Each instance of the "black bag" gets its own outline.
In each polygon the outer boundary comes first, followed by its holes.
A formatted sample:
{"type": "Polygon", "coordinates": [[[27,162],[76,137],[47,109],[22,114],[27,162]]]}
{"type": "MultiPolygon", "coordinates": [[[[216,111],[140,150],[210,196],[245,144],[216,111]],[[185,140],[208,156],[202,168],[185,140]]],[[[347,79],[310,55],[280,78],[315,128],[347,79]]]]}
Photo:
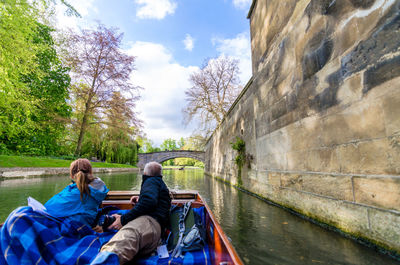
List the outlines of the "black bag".
{"type": "Polygon", "coordinates": [[[206,244],[206,234],[205,227],[202,223],[201,217],[191,208],[187,212],[186,216],[182,216],[183,207],[175,207],[171,209],[170,218],[170,229],[171,233],[167,241],[168,250],[174,250],[177,246],[180,234],[179,233],[179,222],[182,217],[184,217],[185,230],[183,236],[180,247],[183,252],[198,250],[202,249],[206,244]]]}

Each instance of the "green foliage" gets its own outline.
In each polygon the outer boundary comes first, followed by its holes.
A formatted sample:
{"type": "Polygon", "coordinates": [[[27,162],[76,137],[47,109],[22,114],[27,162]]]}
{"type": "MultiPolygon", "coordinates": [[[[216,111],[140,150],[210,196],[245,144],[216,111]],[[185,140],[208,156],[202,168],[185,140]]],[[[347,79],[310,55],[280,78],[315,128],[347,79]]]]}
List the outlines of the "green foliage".
{"type": "Polygon", "coordinates": [[[68,89],[70,79],[67,68],[63,67],[58,59],[51,33],[52,29],[45,25],[38,23],[38,12],[33,2],[7,0],[0,3],[1,18],[0,23],[0,138],[2,153],[6,149],[13,153],[45,155],[56,154],[60,150],[58,142],[65,134],[65,122],[69,117],[71,111],[66,102],[68,98],[68,89]]]}
{"type": "Polygon", "coordinates": [[[204,168],[204,163],[200,161],[190,158],[175,158],[174,161],[175,165],[182,166],[190,166],[204,168]]]}
{"type": "Polygon", "coordinates": [[[30,142],[30,149],[35,148],[39,151],[33,153],[43,155],[58,154],[60,140],[66,135],[65,126],[71,115],[71,109],[67,103],[69,96],[68,89],[70,82],[69,69],[63,66],[58,58],[51,35],[52,29],[47,26],[38,24],[38,35],[35,36],[34,43],[42,43],[46,44],[46,48],[41,50],[37,55],[39,69],[44,75],[40,77],[37,73],[33,73],[20,77],[28,85],[29,91],[29,95],[33,104],[33,110],[27,118],[35,123],[33,131],[27,131],[19,136],[25,138],[30,142]]]}
{"type": "Polygon", "coordinates": [[[185,139],[185,143],[182,149],[185,150],[194,150],[199,151],[204,150],[204,145],[206,141],[206,138],[199,134],[195,134],[185,139]]]}
{"type": "Polygon", "coordinates": [[[167,138],[169,139],[164,140],[162,144],[160,146],[161,151],[166,151],[179,150],[178,146],[177,145],[176,140],[171,138],[167,138]]]}
{"type": "Polygon", "coordinates": [[[138,136],[136,139],[137,142],[140,147],[138,152],[141,153],[145,153],[158,152],[162,150],[158,147],[154,147],[153,145],[154,145],[153,141],[150,140],[145,137],[138,136]]]}
{"type": "Polygon", "coordinates": [[[26,113],[31,113],[33,108],[29,101],[29,91],[26,83],[21,80],[21,74],[29,74],[38,71],[37,65],[36,54],[42,48],[38,45],[33,43],[33,38],[36,33],[37,25],[36,21],[37,17],[37,10],[27,1],[8,0],[6,1],[0,1],[0,138],[2,153],[6,152],[5,149],[9,149],[10,145],[16,149],[21,148],[21,142],[16,140],[19,134],[35,126],[26,116],[26,113]]]}
{"type": "Polygon", "coordinates": [[[38,10],[29,2],[25,0],[7,0],[5,1],[0,1],[0,65],[1,69],[0,74],[0,84],[1,92],[9,96],[15,96],[16,93],[23,92],[26,87],[20,80],[20,74],[27,74],[37,71],[37,65],[36,56],[42,45],[33,44],[33,39],[36,34],[38,14],[38,10]]]}
{"type": "Polygon", "coordinates": [[[175,159],[172,159],[162,162],[162,166],[175,166],[175,159]]]}
{"type": "Polygon", "coordinates": [[[237,155],[235,158],[235,162],[238,167],[238,186],[242,186],[242,180],[241,176],[243,165],[245,164],[246,160],[246,153],[245,142],[240,137],[236,137],[236,142],[232,143],[231,144],[232,148],[237,151],[237,155]]]}
{"type": "MultiPolygon", "coordinates": [[[[160,146],[161,151],[168,151],[179,150],[176,140],[171,138],[167,138],[169,139],[164,140],[162,144],[160,146]]],[[[161,164],[164,166],[173,166],[175,165],[175,161],[174,159],[170,159],[170,160],[165,161],[161,164]]]]}
{"type": "Polygon", "coordinates": [[[185,145],[185,140],[182,136],[178,141],[177,146],[178,144],[178,149],[183,149],[183,148],[185,145]]]}

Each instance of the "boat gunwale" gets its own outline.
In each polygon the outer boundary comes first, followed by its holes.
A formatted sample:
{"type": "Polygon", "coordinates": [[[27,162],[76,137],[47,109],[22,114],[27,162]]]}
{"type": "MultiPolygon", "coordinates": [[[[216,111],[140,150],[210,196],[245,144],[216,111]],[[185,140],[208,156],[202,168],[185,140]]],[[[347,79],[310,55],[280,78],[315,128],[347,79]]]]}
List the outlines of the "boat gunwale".
{"type": "Polygon", "coordinates": [[[204,205],[208,213],[211,220],[214,225],[214,229],[218,231],[217,232],[221,238],[228,252],[230,257],[231,257],[234,264],[243,265],[243,263],[236,251],[231,243],[229,239],[216,219],[210,208],[206,202],[201,196],[198,192],[197,195],[200,199],[200,200],[204,205]]]}

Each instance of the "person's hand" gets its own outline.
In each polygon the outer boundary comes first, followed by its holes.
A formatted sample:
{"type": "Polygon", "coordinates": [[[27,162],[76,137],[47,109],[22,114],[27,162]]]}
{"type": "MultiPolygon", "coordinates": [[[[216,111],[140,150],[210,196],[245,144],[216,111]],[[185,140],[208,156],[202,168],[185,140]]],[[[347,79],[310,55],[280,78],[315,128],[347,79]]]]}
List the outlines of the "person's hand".
{"type": "Polygon", "coordinates": [[[130,203],[134,206],[138,201],[139,200],[139,196],[132,196],[130,199],[130,203]]]}
{"type": "Polygon", "coordinates": [[[121,219],[121,215],[117,214],[115,214],[111,215],[117,219],[107,228],[110,229],[118,230],[122,228],[121,219]]]}
{"type": "Polygon", "coordinates": [[[94,227],[93,226],[93,230],[98,233],[103,233],[103,230],[101,226],[98,225],[94,227]]]}

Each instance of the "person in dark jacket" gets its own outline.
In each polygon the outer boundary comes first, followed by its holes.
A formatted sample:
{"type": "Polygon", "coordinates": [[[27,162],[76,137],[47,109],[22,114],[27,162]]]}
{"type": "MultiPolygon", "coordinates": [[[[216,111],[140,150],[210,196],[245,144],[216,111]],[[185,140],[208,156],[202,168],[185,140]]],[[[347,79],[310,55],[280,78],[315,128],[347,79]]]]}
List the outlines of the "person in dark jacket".
{"type": "Polygon", "coordinates": [[[110,241],[101,248],[101,252],[109,252],[114,253],[118,256],[120,264],[128,262],[139,252],[142,254],[149,254],[155,250],[160,240],[161,234],[168,222],[169,212],[171,205],[171,200],[168,189],[162,178],[162,166],[156,162],[151,162],[145,165],[139,198],[132,197],[131,201],[135,204],[132,210],[123,215],[113,215],[116,219],[108,228],[120,230],[112,237],[110,241]]]}

